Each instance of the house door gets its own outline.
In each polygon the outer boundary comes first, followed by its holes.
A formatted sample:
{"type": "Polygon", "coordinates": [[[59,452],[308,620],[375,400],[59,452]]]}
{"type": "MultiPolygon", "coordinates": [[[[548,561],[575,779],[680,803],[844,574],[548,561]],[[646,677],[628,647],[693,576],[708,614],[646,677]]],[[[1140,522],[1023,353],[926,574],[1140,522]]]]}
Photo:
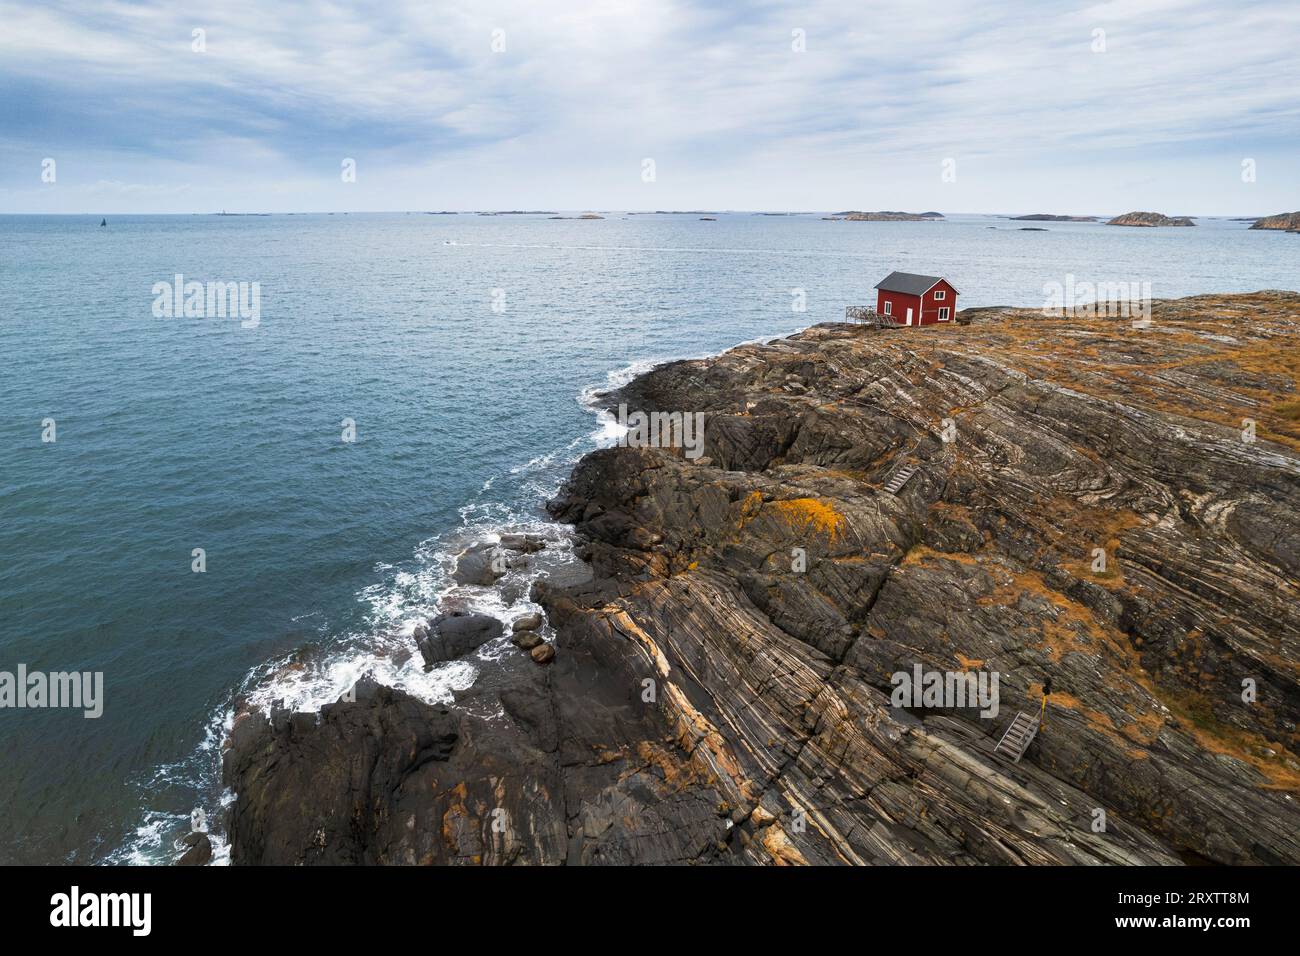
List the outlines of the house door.
{"type": "Polygon", "coordinates": [[[909,326],[913,324],[913,309],[909,306],[906,313],[906,324],[909,326]]]}

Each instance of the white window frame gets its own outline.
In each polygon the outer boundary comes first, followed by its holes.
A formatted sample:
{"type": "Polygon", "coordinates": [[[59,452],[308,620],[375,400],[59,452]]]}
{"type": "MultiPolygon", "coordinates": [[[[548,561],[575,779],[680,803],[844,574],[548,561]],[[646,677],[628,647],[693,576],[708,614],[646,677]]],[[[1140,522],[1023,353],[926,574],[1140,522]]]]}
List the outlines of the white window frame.
{"type": "Polygon", "coordinates": [[[892,315],[892,300],[886,300],[884,304],[884,315],[892,315]]]}
{"type": "Polygon", "coordinates": [[[950,309],[947,307],[941,307],[939,310],[939,321],[948,321],[950,317],[950,309]]]}
{"type": "Polygon", "coordinates": [[[940,301],[946,299],[946,290],[939,289],[935,291],[934,296],[935,301],[940,301]]]}

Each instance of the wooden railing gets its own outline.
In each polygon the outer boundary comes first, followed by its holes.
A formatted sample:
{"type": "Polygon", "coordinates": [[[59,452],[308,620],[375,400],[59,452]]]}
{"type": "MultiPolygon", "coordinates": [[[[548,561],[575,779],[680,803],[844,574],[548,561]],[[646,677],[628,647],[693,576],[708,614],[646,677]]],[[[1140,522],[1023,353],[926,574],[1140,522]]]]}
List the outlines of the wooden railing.
{"type": "Polygon", "coordinates": [[[846,306],[845,315],[845,322],[856,322],[868,324],[878,328],[897,327],[903,325],[892,316],[877,313],[874,308],[867,306],[846,306]]]}

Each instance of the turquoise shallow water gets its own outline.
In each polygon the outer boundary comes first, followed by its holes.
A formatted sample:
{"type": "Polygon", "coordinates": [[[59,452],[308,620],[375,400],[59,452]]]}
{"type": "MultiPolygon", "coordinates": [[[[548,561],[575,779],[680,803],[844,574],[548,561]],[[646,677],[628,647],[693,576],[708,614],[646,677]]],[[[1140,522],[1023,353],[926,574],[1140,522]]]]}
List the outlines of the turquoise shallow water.
{"type": "MultiPolygon", "coordinates": [[[[942,223],[836,223],[809,216],[633,216],[581,222],[505,216],[354,215],[113,217],[0,217],[0,669],[104,671],[104,717],[87,721],[77,712],[0,710],[0,863],[167,859],[194,806],[218,810],[217,745],[234,693],[283,694],[302,703],[326,696],[438,598],[449,547],[469,529],[540,519],[539,505],[599,435],[599,424],[578,397],[636,363],[704,354],[842,316],[844,304],[873,303],[872,285],[892,269],[944,274],[963,292],[959,305],[1041,305],[1045,283],[1066,279],[1151,282],[1154,296],[1296,287],[1300,238],[1213,220],[1192,229],[1122,229],[1089,224],[1047,224],[1048,232],[1022,232],[1003,219],[965,217],[942,223]],[[155,318],[151,288],[178,273],[189,279],[259,282],[261,324],[248,330],[232,319],[155,318]],[[41,443],[44,418],[57,421],[57,442],[41,443]],[[206,550],[207,572],[190,571],[194,548],[206,550]],[[357,441],[341,441],[344,418],[356,421],[357,441]],[[807,312],[794,312],[792,289],[805,289],[807,312]]],[[[393,663],[387,675],[436,697],[489,660],[424,678],[393,663]]]]}

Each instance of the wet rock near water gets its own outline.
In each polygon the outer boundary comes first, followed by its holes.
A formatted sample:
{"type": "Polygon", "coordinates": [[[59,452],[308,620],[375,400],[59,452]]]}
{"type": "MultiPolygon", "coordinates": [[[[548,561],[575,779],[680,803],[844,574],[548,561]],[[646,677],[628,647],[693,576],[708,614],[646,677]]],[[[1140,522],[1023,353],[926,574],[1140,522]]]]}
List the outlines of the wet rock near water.
{"type": "Polygon", "coordinates": [[[453,578],[458,584],[489,587],[505,574],[508,567],[508,558],[491,544],[479,544],[468,549],[457,557],[453,578]]]}
{"type": "Polygon", "coordinates": [[[530,651],[534,648],[544,642],[542,636],[535,631],[531,630],[516,631],[511,639],[513,644],[523,650],[530,651]]]}
{"type": "Polygon", "coordinates": [[[518,533],[506,533],[501,535],[499,543],[501,547],[507,550],[528,553],[534,553],[544,549],[547,545],[546,540],[537,535],[518,533]]]}
{"type": "Polygon", "coordinates": [[[504,628],[500,621],[487,615],[460,611],[453,611],[438,615],[429,621],[428,627],[418,626],[414,633],[415,641],[427,667],[462,657],[501,635],[504,628]]]}
{"type": "Polygon", "coordinates": [[[207,833],[199,831],[193,831],[182,838],[181,842],[187,849],[177,862],[178,866],[205,866],[211,861],[213,854],[213,848],[210,838],[207,833]]]}
{"type": "Polygon", "coordinates": [[[532,612],[521,617],[515,620],[512,625],[512,630],[516,633],[524,631],[536,630],[542,626],[544,622],[544,615],[540,612],[532,612]]]}

